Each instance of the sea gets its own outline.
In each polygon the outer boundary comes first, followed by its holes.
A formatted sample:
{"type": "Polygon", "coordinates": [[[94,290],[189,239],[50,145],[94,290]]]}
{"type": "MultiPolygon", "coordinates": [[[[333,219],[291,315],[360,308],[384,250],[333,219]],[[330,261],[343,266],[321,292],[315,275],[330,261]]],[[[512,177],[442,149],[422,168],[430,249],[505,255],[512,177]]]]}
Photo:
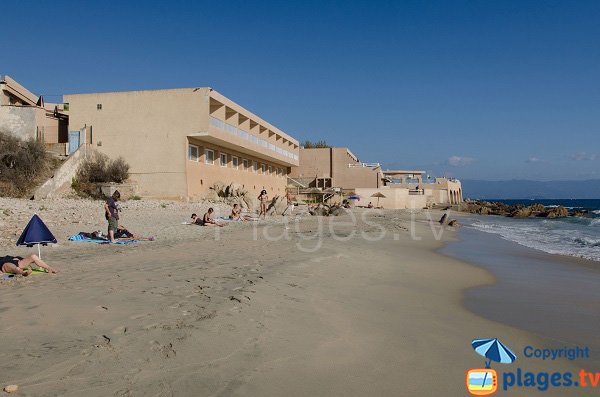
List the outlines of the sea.
{"type": "Polygon", "coordinates": [[[496,234],[507,240],[512,241],[524,246],[549,253],[565,255],[600,261],[600,199],[580,199],[512,200],[485,199],[485,201],[506,203],[511,205],[516,204],[530,205],[539,203],[547,207],[563,206],[569,209],[582,210],[587,210],[588,214],[583,217],[572,217],[551,219],[541,218],[530,218],[520,219],[495,216],[470,215],[462,219],[466,228],[472,228],[483,232],[496,234]]]}

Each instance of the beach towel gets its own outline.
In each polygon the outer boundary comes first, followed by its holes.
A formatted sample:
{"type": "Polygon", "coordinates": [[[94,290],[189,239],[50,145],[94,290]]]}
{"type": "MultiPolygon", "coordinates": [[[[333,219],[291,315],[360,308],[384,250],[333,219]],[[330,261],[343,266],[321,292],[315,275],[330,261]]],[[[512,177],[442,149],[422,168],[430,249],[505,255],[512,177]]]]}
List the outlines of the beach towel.
{"type": "Polygon", "coordinates": [[[116,240],[114,243],[107,240],[97,239],[93,239],[87,238],[81,235],[82,234],[78,234],[69,237],[68,240],[76,242],[87,242],[101,244],[118,244],[122,245],[136,243],[144,240],[124,239],[116,240]]]}
{"type": "MultiPolygon", "coordinates": [[[[38,267],[32,267],[30,273],[33,274],[38,274],[47,273],[46,270],[38,267]]],[[[7,280],[15,277],[15,274],[13,273],[8,272],[6,273],[2,273],[2,277],[0,279],[5,280],[7,280]]]]}

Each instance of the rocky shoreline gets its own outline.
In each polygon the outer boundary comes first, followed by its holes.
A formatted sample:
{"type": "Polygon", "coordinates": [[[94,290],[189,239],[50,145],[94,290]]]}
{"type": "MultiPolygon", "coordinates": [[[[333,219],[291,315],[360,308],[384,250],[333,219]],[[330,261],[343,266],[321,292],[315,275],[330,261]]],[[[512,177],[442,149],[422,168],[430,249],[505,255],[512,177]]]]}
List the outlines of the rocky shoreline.
{"type": "Polygon", "coordinates": [[[517,218],[541,217],[542,218],[561,218],[570,216],[579,217],[587,215],[587,211],[583,210],[570,210],[562,206],[550,207],[546,207],[541,204],[535,204],[528,206],[520,204],[509,205],[501,202],[475,201],[469,201],[462,204],[460,208],[461,212],[465,212],[483,215],[494,215],[517,218]]]}

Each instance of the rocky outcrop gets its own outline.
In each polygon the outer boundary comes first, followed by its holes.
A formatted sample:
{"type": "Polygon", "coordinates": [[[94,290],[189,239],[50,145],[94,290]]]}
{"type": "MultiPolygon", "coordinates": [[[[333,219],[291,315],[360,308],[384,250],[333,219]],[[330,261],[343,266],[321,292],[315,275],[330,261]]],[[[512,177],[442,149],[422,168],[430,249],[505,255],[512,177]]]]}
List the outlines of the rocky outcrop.
{"type": "Polygon", "coordinates": [[[222,182],[216,182],[210,189],[210,191],[206,194],[205,199],[212,202],[221,202],[229,205],[238,204],[243,208],[250,212],[255,212],[258,210],[259,206],[258,200],[239,184],[235,183],[226,184],[222,182]]]}
{"type": "Polygon", "coordinates": [[[564,207],[560,206],[552,208],[537,215],[540,217],[549,218],[554,218],[567,217],[569,214],[568,210],[564,207]]]}
{"type": "Polygon", "coordinates": [[[267,215],[283,215],[283,214],[287,208],[287,198],[283,196],[275,196],[271,201],[267,208],[267,215]]]}
{"type": "Polygon", "coordinates": [[[514,205],[508,205],[504,203],[480,201],[465,202],[461,207],[461,211],[466,212],[484,215],[495,215],[519,218],[537,217],[556,218],[570,216],[582,216],[586,215],[583,211],[570,213],[565,207],[560,206],[547,209],[541,204],[534,204],[530,206],[526,206],[518,204],[514,205]]]}
{"type": "Polygon", "coordinates": [[[346,213],[346,209],[338,205],[330,206],[326,204],[319,204],[315,207],[309,207],[308,211],[311,215],[316,216],[338,216],[342,215],[346,213]]]}

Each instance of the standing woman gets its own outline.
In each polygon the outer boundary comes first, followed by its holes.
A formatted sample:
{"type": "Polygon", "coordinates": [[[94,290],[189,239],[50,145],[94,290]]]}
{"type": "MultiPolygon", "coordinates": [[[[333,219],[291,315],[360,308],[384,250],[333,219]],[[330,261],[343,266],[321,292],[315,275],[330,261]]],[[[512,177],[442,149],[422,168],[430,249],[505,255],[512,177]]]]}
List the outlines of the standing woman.
{"type": "Polygon", "coordinates": [[[116,190],[111,197],[109,197],[104,206],[105,212],[105,217],[108,222],[108,234],[110,242],[115,242],[115,233],[118,227],[119,215],[119,208],[117,203],[120,198],[120,194],[118,190],[116,190]]]}
{"type": "Polygon", "coordinates": [[[267,204],[268,198],[267,191],[263,189],[258,197],[258,199],[260,202],[260,211],[259,218],[262,214],[264,220],[265,218],[266,220],[267,204]]]}

